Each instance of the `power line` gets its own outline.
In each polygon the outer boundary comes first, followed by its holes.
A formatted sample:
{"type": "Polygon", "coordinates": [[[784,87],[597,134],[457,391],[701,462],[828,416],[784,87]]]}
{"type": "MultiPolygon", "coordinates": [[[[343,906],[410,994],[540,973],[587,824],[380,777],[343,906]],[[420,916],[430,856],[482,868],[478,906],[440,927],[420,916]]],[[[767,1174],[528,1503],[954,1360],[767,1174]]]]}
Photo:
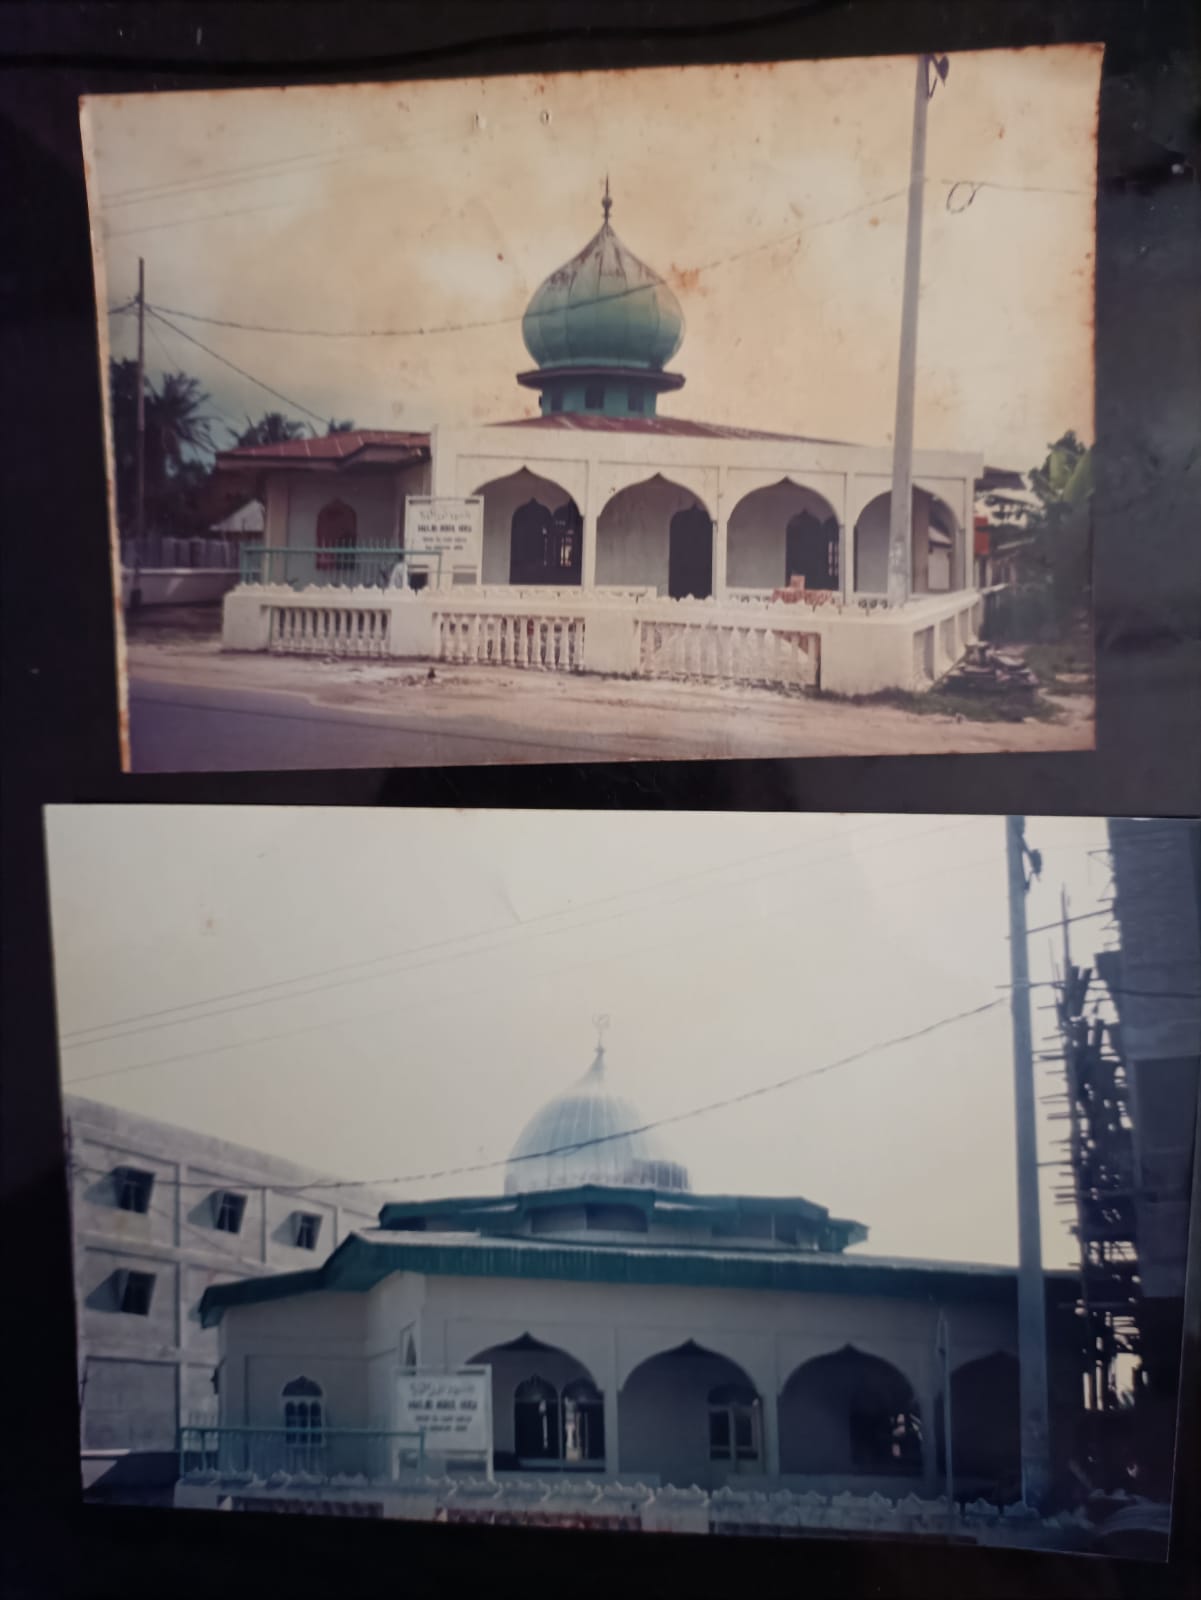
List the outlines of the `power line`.
{"type": "Polygon", "coordinates": [[[232,370],[284,403],[304,413],[323,425],[328,424],[328,418],[320,415],[302,403],[291,398],[255,377],[244,369],[212,349],[190,334],[176,326],[152,307],[147,306],[147,312],[174,332],[232,370]]]}
{"type": "MultiPolygon", "coordinates": [[[[204,1058],[281,1040],[310,1035],[342,1027],[348,1023],[377,1020],[401,1010],[412,1012],[421,1008],[421,1003],[399,1001],[372,1012],[355,1013],[279,1031],[177,1053],[170,1056],[82,1074],[63,1080],[65,1088],[72,1089],[80,1084],[204,1058]]],[[[585,965],[593,968],[612,962],[655,953],[664,949],[677,950],[690,939],[686,936],[621,950],[609,956],[572,961],[550,969],[541,969],[529,975],[541,978],[556,976],[585,965]]],[[[747,918],[724,923],[719,931],[724,942],[732,931],[763,921],[795,916],[795,907],[790,905],[771,912],[758,912],[747,918]]],[[[476,1000],[488,985],[477,985],[473,989],[450,995],[438,994],[427,998],[426,1004],[445,1005],[448,1000],[476,1000]]],[[[995,853],[986,857],[956,865],[955,871],[962,875],[973,867],[995,864],[995,853]]],[[[927,882],[931,874],[924,869],[917,876],[927,882]]],[[[514,980],[509,976],[502,981],[510,988],[514,980]]]]}
{"type": "MultiPolygon", "coordinates": [[[[276,980],[204,999],[66,1032],[60,1038],[72,1049],[82,1048],[172,1026],[180,1026],[252,1007],[344,986],[348,983],[367,982],[395,973],[400,974],[437,964],[446,957],[382,972],[372,973],[356,978],[346,978],[283,995],[272,995],[260,1000],[246,1000],[250,996],[265,994],[266,990],[301,984],[370,966],[375,966],[497,934],[502,936],[498,943],[462,953],[466,955],[486,954],[495,950],[519,947],[525,942],[508,937],[534,924],[556,919],[636,895],[644,895],[685,882],[794,853],[799,846],[795,845],[673,876],[639,888],[621,891],[585,902],[582,906],[541,913],[507,929],[485,929],[470,933],[456,935],[400,951],[346,963],[290,978],[276,980]],[[169,1021],[159,1021],[181,1011],[219,1004],[226,1000],[248,1002],[169,1021]],[[104,1032],[104,1037],[83,1039],[82,1035],[104,1032]],[[124,1031],[110,1033],[104,1030],[120,1028],[124,1031]]],[[[888,846],[904,845],[935,832],[943,833],[971,825],[977,820],[971,817],[947,829],[941,824],[935,828],[912,832],[861,847],[866,850],[888,846]]],[[[588,919],[551,932],[574,932],[634,914],[639,908],[635,906],[604,917],[588,919]]],[[[809,869],[844,858],[848,850],[839,850],[825,856],[803,858],[796,867],[809,869]]],[[[854,841],[878,827],[894,821],[893,817],[884,817],[880,822],[852,832],[851,849],[855,848],[854,841]]],[[[731,887],[741,887],[763,881],[767,874],[736,881],[731,887]]],[[[686,895],[667,902],[667,907],[679,904],[686,895]]],[[[835,835],[829,834],[824,837],[831,841],[835,835]]]]}
{"type": "Polygon", "coordinates": [[[1056,921],[1027,929],[1028,936],[1045,931],[1057,931],[1066,924],[1071,924],[1100,917],[1113,916],[1112,907],[1102,907],[1093,911],[1058,919],[1056,921]]]}
{"type": "MultiPolygon", "coordinates": [[[[771,1082],[622,1130],[525,1154],[423,1172],[360,1180],[319,1180],[312,1183],[291,1185],[267,1184],[274,1192],[305,1192],[316,1189],[371,1188],[437,1180],[473,1174],[570,1153],[643,1134],[736,1106],[852,1065],[882,1051],[913,1042],[953,1024],[982,1015],[1006,1003],[1006,996],[998,996],[978,1005],[864,1047],[822,1065],[789,1074],[771,1082]]],[[[160,1178],[155,1179],[173,1187],[216,1187],[211,1181],[160,1178]]]]}

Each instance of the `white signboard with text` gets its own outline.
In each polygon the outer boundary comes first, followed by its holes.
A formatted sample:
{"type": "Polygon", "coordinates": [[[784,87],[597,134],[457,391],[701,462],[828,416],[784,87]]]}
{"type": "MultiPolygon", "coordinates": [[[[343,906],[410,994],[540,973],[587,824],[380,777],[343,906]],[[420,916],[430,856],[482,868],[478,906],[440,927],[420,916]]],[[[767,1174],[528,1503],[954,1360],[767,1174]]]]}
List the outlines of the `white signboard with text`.
{"type": "Polygon", "coordinates": [[[441,554],[444,572],[465,568],[478,569],[481,562],[483,506],[483,496],[455,497],[406,496],[404,538],[406,550],[410,551],[414,561],[427,554],[441,554]]]}
{"type": "Polygon", "coordinates": [[[491,1458],[491,1375],[489,1367],[470,1367],[449,1371],[402,1369],[398,1376],[398,1429],[402,1431],[423,1431],[426,1455],[459,1454],[491,1458]]]}

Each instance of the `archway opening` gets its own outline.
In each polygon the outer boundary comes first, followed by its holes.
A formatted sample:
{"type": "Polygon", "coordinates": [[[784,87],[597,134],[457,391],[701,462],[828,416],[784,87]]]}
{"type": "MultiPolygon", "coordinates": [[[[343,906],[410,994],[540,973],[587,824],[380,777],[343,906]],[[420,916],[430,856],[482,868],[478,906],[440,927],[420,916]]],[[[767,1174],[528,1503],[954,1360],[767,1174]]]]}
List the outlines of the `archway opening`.
{"type": "Polygon", "coordinates": [[[357,514],[353,507],[341,500],[334,500],[321,508],[316,519],[316,572],[330,582],[346,581],[353,577],[356,567],[357,514]]]}
{"type": "Polygon", "coordinates": [[[580,585],[582,569],[582,518],[575,500],[562,486],[523,467],[508,476],[485,483],[474,491],[483,498],[483,528],[481,558],[481,581],[486,584],[526,586],[548,585],[568,587],[580,585]]]}
{"type": "Polygon", "coordinates": [[[692,1341],[648,1358],[633,1370],[618,1396],[621,1472],[657,1475],[664,1484],[716,1488],[740,1473],[762,1473],[764,1448],[762,1402],[746,1372],[733,1361],[692,1341]]]}
{"type": "Polygon", "coordinates": [[[917,1476],[921,1473],[922,1457],[920,1411],[910,1383],[898,1369],[884,1360],[849,1347],[809,1361],[794,1371],[781,1392],[779,1410],[781,1472],[830,1476],[917,1476]]]}
{"type": "Polygon", "coordinates": [[[830,504],[820,494],[786,477],[775,483],[750,492],[732,509],[727,526],[727,582],[732,589],[773,589],[787,587],[793,580],[803,578],[806,589],[837,590],[840,584],[838,520],[830,504]]]}
{"type": "Polygon", "coordinates": [[[596,579],[597,585],[655,589],[659,594],[703,598],[712,593],[712,515],[693,491],[658,474],[617,492],[607,503],[598,517],[596,579]]]}
{"type": "Polygon", "coordinates": [[[567,1351],[526,1334],[509,1342],[492,1346],[472,1357],[471,1365],[488,1365],[492,1371],[493,1461],[495,1470],[530,1471],[600,1470],[605,1462],[604,1397],[587,1367],[567,1351]]]}
{"type": "MultiPolygon", "coordinates": [[[[957,520],[947,503],[928,491],[914,487],[911,532],[910,587],[913,594],[947,592],[960,581],[956,568],[957,520]]],[[[856,593],[883,595],[888,589],[890,493],[877,496],[864,507],[854,526],[853,580],[856,593]]]]}
{"type": "Polygon", "coordinates": [[[668,593],[673,598],[706,598],[712,594],[712,521],[702,507],[695,505],[674,514],[669,525],[669,544],[668,593]]]}
{"type": "MultiPolygon", "coordinates": [[[[1019,1499],[1021,1492],[1019,1363],[1013,1355],[998,1351],[963,1364],[951,1373],[952,1468],[956,1498],[981,1496],[999,1505],[1019,1499]]],[[[944,1400],[940,1393],[935,1404],[935,1433],[939,1473],[945,1476],[947,1466],[944,1400]]]]}

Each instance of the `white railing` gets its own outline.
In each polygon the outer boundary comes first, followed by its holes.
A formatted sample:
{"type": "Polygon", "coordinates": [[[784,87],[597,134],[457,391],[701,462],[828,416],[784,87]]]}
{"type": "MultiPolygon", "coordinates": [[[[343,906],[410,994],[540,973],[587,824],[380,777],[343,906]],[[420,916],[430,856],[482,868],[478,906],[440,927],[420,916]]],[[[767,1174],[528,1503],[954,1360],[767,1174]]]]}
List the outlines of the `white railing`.
{"type": "Polygon", "coordinates": [[[585,621],[583,617],[501,612],[440,611],[435,618],[435,644],[436,660],[459,664],[510,666],[553,671],[582,671],[584,664],[585,621]]]}
{"type": "Polygon", "coordinates": [[[820,640],[817,634],[767,626],[725,624],[718,622],[682,622],[642,621],[641,626],[639,668],[642,675],[664,678],[696,678],[790,686],[811,686],[817,683],[820,640]]]}
{"type": "Polygon", "coordinates": [[[326,656],[382,658],[390,655],[389,642],[390,610],[383,606],[340,605],[271,605],[268,649],[274,653],[315,654],[326,656]]]}

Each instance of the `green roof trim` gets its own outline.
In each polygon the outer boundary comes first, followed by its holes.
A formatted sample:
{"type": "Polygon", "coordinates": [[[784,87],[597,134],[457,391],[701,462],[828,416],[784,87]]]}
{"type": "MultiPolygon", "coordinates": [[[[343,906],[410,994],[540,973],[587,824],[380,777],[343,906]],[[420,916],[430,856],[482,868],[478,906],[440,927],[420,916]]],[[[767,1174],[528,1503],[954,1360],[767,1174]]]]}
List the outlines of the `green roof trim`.
{"type": "MultiPolygon", "coordinates": [[[[403,1236],[397,1240],[352,1233],[320,1268],[217,1285],[206,1290],[199,1306],[204,1327],[214,1326],[228,1307],[266,1302],[312,1292],[364,1293],[397,1271],[449,1276],[790,1292],[852,1294],[945,1301],[1010,1302],[1016,1298],[1016,1268],[850,1258],[813,1251],[792,1253],[566,1244],[527,1240],[403,1236]]],[[[1074,1273],[1046,1273],[1048,1288],[1061,1279],[1070,1295],[1076,1294],[1074,1273]]]]}
{"type": "Polygon", "coordinates": [[[804,1222],[828,1240],[821,1248],[839,1250],[867,1238],[867,1227],[850,1219],[831,1218],[826,1209],[801,1197],[700,1195],[685,1191],[595,1184],[549,1190],[533,1191],[509,1195],[388,1203],[380,1211],[379,1224],[382,1230],[412,1230],[414,1223],[440,1223],[451,1228],[500,1234],[520,1227],[531,1215],[549,1210],[568,1210],[590,1205],[618,1205],[636,1209],[658,1225],[689,1227],[698,1223],[735,1224],[744,1217],[778,1216],[804,1222]]]}

